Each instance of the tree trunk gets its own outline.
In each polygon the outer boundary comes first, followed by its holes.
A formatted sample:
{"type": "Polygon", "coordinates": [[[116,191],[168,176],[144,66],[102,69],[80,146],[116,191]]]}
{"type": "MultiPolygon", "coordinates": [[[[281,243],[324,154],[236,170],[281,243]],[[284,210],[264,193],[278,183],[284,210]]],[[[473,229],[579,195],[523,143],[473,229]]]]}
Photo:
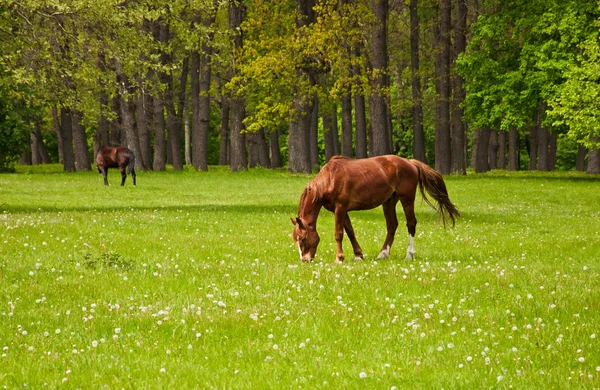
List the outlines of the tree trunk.
{"type": "Polygon", "coordinates": [[[488,159],[489,163],[489,169],[494,170],[492,169],[497,169],[498,147],[499,149],[498,140],[498,132],[494,130],[490,130],[489,143],[488,159]]]}
{"type": "Polygon", "coordinates": [[[579,171],[584,171],[586,170],[585,165],[585,158],[587,153],[587,149],[584,145],[580,144],[579,143],[578,150],[576,161],[576,170],[579,171]]]}
{"type": "MultiPolygon", "coordinates": [[[[182,141],[182,132],[185,138],[185,132],[189,130],[189,122],[187,116],[188,112],[187,105],[188,107],[187,83],[189,71],[189,56],[185,56],[183,60],[179,83],[179,89],[177,101],[177,121],[176,125],[178,134],[176,138],[179,146],[179,159],[183,160],[185,158],[185,164],[188,164],[188,155],[181,155],[182,152],[189,154],[189,147],[187,143],[185,145],[181,145],[182,141]]],[[[183,162],[182,160],[182,165],[181,169],[183,169],[183,162]]],[[[188,136],[188,141],[189,143],[189,133],[188,136]]]]}
{"type": "Polygon", "coordinates": [[[479,133],[477,141],[477,145],[476,164],[475,169],[477,173],[481,173],[489,171],[488,152],[489,148],[490,134],[490,129],[479,129],[479,133]]]}
{"type": "Polygon", "coordinates": [[[144,169],[150,169],[152,166],[152,144],[150,128],[153,109],[150,103],[152,99],[146,92],[145,88],[141,88],[139,96],[135,99],[136,111],[136,124],[140,146],[140,156],[135,156],[141,159],[144,169]]]}
{"type": "Polygon", "coordinates": [[[62,132],[61,118],[62,116],[62,108],[60,113],[61,117],[59,117],[59,113],[57,107],[53,105],[52,109],[52,113],[54,128],[57,137],[58,155],[58,162],[62,164],[64,161],[63,157],[62,132]]]}
{"type": "Polygon", "coordinates": [[[27,153],[31,156],[30,159],[31,165],[39,165],[41,164],[41,160],[39,150],[39,141],[33,131],[30,135],[30,142],[31,152],[25,152],[27,153]]]}
{"type": "MultiPolygon", "coordinates": [[[[198,116],[194,123],[192,131],[192,137],[193,147],[192,160],[195,170],[208,171],[208,138],[209,132],[210,100],[211,66],[210,61],[212,54],[212,45],[214,32],[210,31],[207,35],[206,39],[203,41],[199,57],[199,75],[198,94],[198,116]]],[[[202,23],[207,30],[215,21],[216,15],[217,1],[213,0],[213,8],[208,16],[202,19],[202,23]]]]}
{"type": "Polygon", "coordinates": [[[342,126],[342,148],[341,152],[342,156],[353,157],[353,149],[352,114],[352,99],[350,93],[344,93],[341,98],[341,114],[342,118],[341,122],[342,126]]]}
{"type": "Polygon", "coordinates": [[[167,117],[168,143],[171,158],[171,162],[175,171],[179,171],[183,169],[182,142],[182,130],[179,119],[175,109],[174,96],[174,92],[172,76],[170,73],[168,79],[167,88],[165,92],[165,104],[167,117]]]}
{"type": "Polygon", "coordinates": [[[117,114],[116,118],[112,120],[109,124],[110,131],[109,138],[109,146],[118,146],[123,144],[122,139],[122,134],[124,133],[122,130],[122,119],[120,114],[121,110],[120,106],[121,104],[121,99],[118,95],[113,97],[112,102],[113,111],[117,114]]]}
{"type": "MultiPolygon", "coordinates": [[[[367,133],[366,110],[365,98],[360,80],[362,70],[359,64],[353,64],[353,73],[356,80],[356,90],[354,93],[354,114],[356,130],[355,129],[356,143],[356,158],[368,158],[367,147],[367,133]]],[[[356,58],[360,58],[360,47],[354,47],[354,53],[356,58]]]]}
{"type": "Polygon", "coordinates": [[[390,140],[390,130],[388,124],[387,92],[389,86],[387,37],[388,33],[388,15],[389,7],[388,0],[371,0],[371,7],[375,20],[372,32],[372,50],[371,54],[372,70],[372,75],[371,79],[372,91],[370,99],[370,113],[372,137],[371,141],[372,143],[373,156],[390,154],[392,151],[390,140]]]}
{"type": "Polygon", "coordinates": [[[191,126],[191,149],[192,165],[196,169],[197,160],[200,158],[195,150],[196,149],[199,136],[200,120],[200,109],[199,111],[200,103],[199,95],[200,85],[199,81],[200,67],[200,55],[197,50],[193,50],[191,54],[191,65],[190,70],[191,92],[192,117],[191,126]]]}
{"type": "Polygon", "coordinates": [[[418,12],[418,0],[410,0],[410,39],[411,61],[411,82],[413,105],[412,115],[413,127],[413,154],[415,159],[427,164],[425,149],[425,137],[423,125],[423,113],[421,93],[420,65],[419,50],[419,36],[420,36],[418,12]]]}
{"type": "MultiPolygon", "coordinates": [[[[32,136],[33,136],[32,140],[35,139],[35,150],[37,150],[38,159],[40,164],[48,164],[52,163],[48,150],[43,141],[42,132],[41,133],[40,123],[36,123],[32,132],[32,136]]],[[[33,154],[32,159],[33,161],[33,154]]]]}
{"type": "Polygon", "coordinates": [[[221,78],[219,76],[218,85],[219,83],[220,99],[221,103],[220,105],[221,111],[220,115],[221,119],[219,135],[220,135],[219,162],[219,165],[228,165],[229,163],[229,102],[227,97],[222,92],[223,87],[221,78]]]}
{"type": "Polygon", "coordinates": [[[183,108],[183,117],[184,133],[185,141],[184,139],[185,149],[185,163],[190,166],[192,165],[191,158],[191,135],[189,117],[189,99],[186,92],[186,96],[183,108]]]}
{"type": "Polygon", "coordinates": [[[545,128],[540,125],[538,135],[538,169],[541,171],[549,171],[548,150],[549,152],[549,131],[545,128]]]}
{"type": "MultiPolygon", "coordinates": [[[[293,100],[293,108],[297,116],[290,123],[289,127],[288,150],[288,170],[292,173],[308,173],[312,172],[312,168],[310,158],[310,129],[312,109],[312,101],[308,99],[303,99],[296,94],[293,100]]],[[[301,69],[296,71],[298,78],[306,77],[301,69]]]]}
{"type": "MultiPolygon", "coordinates": [[[[460,106],[465,99],[464,80],[462,76],[457,72],[455,72],[454,79],[453,104],[453,113],[452,117],[453,124],[451,138],[451,171],[455,173],[466,174],[466,160],[465,156],[466,144],[466,124],[463,120],[463,110],[460,106]]],[[[456,0],[456,24],[454,38],[454,62],[455,64],[459,54],[463,53],[466,48],[467,16],[467,5],[466,0],[456,0]]],[[[503,164],[506,158],[500,158],[503,164]]],[[[504,169],[504,165],[500,167],[504,169]]]]}
{"type": "Polygon", "coordinates": [[[64,171],[71,172],[75,171],[75,160],[73,148],[72,127],[72,121],[71,110],[67,108],[61,108],[60,114],[61,118],[60,122],[61,126],[60,127],[61,131],[60,131],[62,142],[62,148],[64,171]]]}
{"type": "Polygon", "coordinates": [[[269,153],[269,146],[266,140],[265,130],[262,128],[257,131],[257,133],[258,161],[260,166],[264,168],[270,168],[269,153]]]}
{"type": "Polygon", "coordinates": [[[230,167],[231,171],[247,170],[248,166],[248,162],[246,152],[246,135],[243,133],[244,129],[243,121],[245,117],[245,101],[240,97],[233,97],[231,101],[230,111],[229,126],[231,134],[231,144],[230,167]]]}
{"type": "MultiPolygon", "coordinates": [[[[588,164],[587,171],[585,171],[589,174],[600,174],[600,149],[590,149],[588,155],[588,164]]],[[[600,142],[600,137],[594,137],[591,141],[600,142]]]]}
{"type": "MultiPolygon", "coordinates": [[[[21,154],[19,161],[19,165],[32,165],[32,151],[28,150],[21,154]]],[[[2,157],[1,153],[0,156],[1,157],[2,157]]]]}
{"type": "Polygon", "coordinates": [[[281,155],[279,141],[279,129],[274,129],[276,130],[271,131],[269,135],[270,139],[269,145],[270,149],[271,168],[278,168],[282,167],[281,155]]]}
{"type": "Polygon", "coordinates": [[[519,136],[517,128],[513,126],[509,130],[509,149],[508,153],[509,165],[508,169],[511,171],[517,171],[519,166],[517,152],[519,148],[519,136]]]}
{"type": "MultiPolygon", "coordinates": [[[[293,173],[309,173],[312,171],[310,151],[310,129],[313,105],[314,101],[312,96],[303,96],[307,93],[299,90],[295,90],[292,106],[295,114],[291,121],[289,126],[288,149],[288,170],[293,173]]],[[[312,23],[311,17],[312,13],[311,0],[297,0],[298,12],[296,19],[296,28],[299,29],[312,23]]],[[[296,67],[296,79],[303,81],[308,80],[310,85],[314,85],[314,80],[305,67],[296,67]]]]}
{"type": "MultiPolygon", "coordinates": [[[[593,149],[589,149],[588,154],[588,159],[587,174],[600,174],[600,148],[595,148],[593,149]]],[[[600,137],[596,136],[597,137],[591,137],[590,142],[600,143],[600,137]]]]}
{"type": "Polygon", "coordinates": [[[549,131],[549,135],[550,139],[549,141],[548,160],[548,167],[550,171],[554,171],[556,169],[557,147],[557,136],[555,132],[553,131],[549,131]]]}
{"type": "Polygon", "coordinates": [[[259,160],[258,153],[258,148],[256,136],[256,132],[246,134],[246,146],[248,153],[248,168],[254,168],[259,165],[258,158],[259,160]]]}
{"type": "Polygon", "coordinates": [[[335,148],[333,142],[333,128],[332,124],[333,124],[332,116],[333,116],[331,112],[323,112],[322,117],[324,137],[325,157],[326,164],[335,154],[335,148]]]}
{"type": "Polygon", "coordinates": [[[264,168],[268,168],[270,164],[269,163],[268,155],[269,151],[266,141],[264,129],[260,128],[257,132],[249,133],[246,138],[248,145],[248,164],[250,168],[253,168],[259,166],[264,168]]]}
{"type": "Polygon", "coordinates": [[[450,54],[451,44],[450,39],[451,5],[451,0],[440,0],[440,7],[439,50],[439,59],[436,63],[437,73],[439,79],[438,84],[435,138],[435,168],[442,174],[446,174],[451,173],[451,144],[450,121],[450,54]]]}
{"type": "Polygon", "coordinates": [[[106,116],[105,112],[109,101],[106,93],[101,93],[100,100],[101,107],[100,112],[98,120],[98,126],[96,131],[93,136],[93,160],[101,147],[109,145],[109,122],[106,116]]]}
{"type": "MultiPolygon", "coordinates": [[[[135,90],[130,84],[127,76],[122,71],[122,65],[117,62],[116,66],[117,80],[121,86],[120,91],[120,102],[119,102],[122,130],[125,136],[125,146],[127,147],[137,156],[141,156],[139,139],[135,125],[135,105],[131,97],[135,95],[135,90]]],[[[143,163],[140,158],[135,160],[135,169],[140,170],[144,169],[143,163]]]]}
{"type": "Polygon", "coordinates": [[[332,138],[332,142],[334,153],[334,155],[340,155],[341,151],[340,143],[339,138],[338,117],[337,116],[337,107],[335,104],[331,113],[331,121],[332,121],[331,125],[332,135],[331,133],[332,138]]]}
{"type": "Polygon", "coordinates": [[[164,171],[166,168],[166,150],[165,127],[164,106],[162,94],[160,93],[153,98],[154,111],[153,115],[154,123],[154,147],[153,170],[158,171],[164,171]]]}
{"type": "Polygon", "coordinates": [[[537,170],[538,164],[537,166],[538,144],[538,119],[539,115],[537,113],[535,123],[530,129],[529,150],[529,170],[537,170]]]}
{"type": "MultiPolygon", "coordinates": [[[[248,165],[246,153],[246,145],[243,122],[242,122],[245,117],[245,100],[242,96],[234,95],[228,98],[230,102],[229,117],[230,145],[230,167],[231,171],[247,170],[248,165]]],[[[238,62],[243,44],[243,32],[240,27],[245,15],[245,6],[243,2],[231,1],[229,7],[229,28],[233,35],[233,43],[232,51],[234,54],[234,62],[232,66],[232,77],[239,73],[238,62]]]]}
{"type": "Polygon", "coordinates": [[[498,142],[499,146],[498,153],[498,169],[506,170],[506,131],[502,130],[501,130],[498,135],[498,142]]]}
{"type": "Polygon", "coordinates": [[[83,113],[78,110],[72,111],[72,126],[74,150],[75,164],[76,171],[87,171],[91,170],[91,166],[89,153],[87,143],[87,136],[82,122],[83,118],[83,113]]]}
{"type": "Polygon", "coordinates": [[[479,139],[480,129],[475,129],[473,132],[473,136],[472,147],[470,165],[472,169],[476,169],[477,163],[477,155],[479,143],[479,139]]]}

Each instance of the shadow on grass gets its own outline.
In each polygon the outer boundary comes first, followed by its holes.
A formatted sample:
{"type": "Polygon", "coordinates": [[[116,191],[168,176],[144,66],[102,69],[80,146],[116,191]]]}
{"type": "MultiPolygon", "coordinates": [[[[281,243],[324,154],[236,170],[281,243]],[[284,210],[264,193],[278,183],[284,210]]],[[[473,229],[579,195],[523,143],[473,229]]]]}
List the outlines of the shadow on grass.
{"type": "Polygon", "coordinates": [[[285,213],[295,217],[297,210],[297,205],[287,204],[270,205],[236,204],[225,205],[217,204],[191,205],[147,206],[135,206],[131,205],[123,206],[89,207],[83,207],[79,206],[71,207],[62,207],[52,206],[42,207],[36,206],[29,207],[21,205],[17,206],[12,206],[5,203],[0,205],[0,212],[21,213],[26,214],[52,212],[59,212],[63,213],[74,212],[113,212],[117,213],[130,212],[160,211],[175,212],[183,211],[197,213],[203,212],[220,213],[226,212],[234,214],[251,214],[253,213],[262,214],[285,213]]]}

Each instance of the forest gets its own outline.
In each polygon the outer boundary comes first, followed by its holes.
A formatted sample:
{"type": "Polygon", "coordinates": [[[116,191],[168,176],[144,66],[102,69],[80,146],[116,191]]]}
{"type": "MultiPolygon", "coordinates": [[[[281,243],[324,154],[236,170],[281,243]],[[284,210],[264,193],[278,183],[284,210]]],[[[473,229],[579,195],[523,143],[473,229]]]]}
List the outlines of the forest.
{"type": "Polygon", "coordinates": [[[167,2],[151,0],[118,1],[98,0],[4,0],[0,6],[0,171],[12,171],[15,165],[61,163],[66,171],[91,171],[96,152],[104,145],[125,145],[136,154],[136,170],[182,170],[186,165],[203,172],[213,165],[227,165],[232,172],[255,167],[273,168],[286,167],[292,173],[312,173],[336,154],[355,158],[391,154],[424,161],[445,175],[494,170],[578,170],[600,174],[600,81],[599,3],[595,0],[179,0],[167,2]]]}

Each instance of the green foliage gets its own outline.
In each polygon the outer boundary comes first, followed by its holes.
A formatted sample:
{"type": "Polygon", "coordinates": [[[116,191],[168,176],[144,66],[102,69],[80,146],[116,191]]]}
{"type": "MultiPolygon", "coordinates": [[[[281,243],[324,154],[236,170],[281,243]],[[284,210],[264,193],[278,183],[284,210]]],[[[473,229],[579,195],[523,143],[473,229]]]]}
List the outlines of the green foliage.
{"type": "MultiPolygon", "coordinates": [[[[593,2],[569,1],[514,0],[507,2],[487,1],[487,7],[492,11],[481,16],[472,27],[473,34],[467,52],[460,56],[458,70],[465,78],[468,95],[464,104],[466,114],[476,127],[489,127],[507,130],[512,126],[522,129],[532,124],[535,112],[543,102],[552,108],[558,104],[562,109],[553,108],[556,115],[553,125],[568,125],[569,136],[581,142],[590,137],[589,125],[582,133],[583,122],[577,123],[577,107],[593,112],[598,110],[594,105],[594,92],[584,93],[578,103],[572,104],[574,94],[587,89],[581,71],[586,63],[593,67],[594,60],[589,56],[597,50],[597,28],[594,23],[600,15],[598,5],[593,2]]],[[[594,69],[588,69],[589,75],[593,75],[594,69]]],[[[551,120],[546,125],[552,125],[551,120]]]]}
{"type": "Polygon", "coordinates": [[[553,109],[551,113],[555,125],[566,125],[570,129],[568,134],[571,139],[590,148],[600,148],[600,110],[600,86],[599,82],[600,68],[600,46],[597,33],[580,45],[581,52],[577,57],[577,62],[570,65],[566,73],[566,82],[560,87],[560,92],[553,102],[553,109]]]}
{"type": "Polygon", "coordinates": [[[30,135],[30,131],[26,119],[31,111],[20,98],[19,93],[13,93],[13,91],[19,91],[19,86],[14,84],[14,80],[11,75],[3,71],[0,64],[0,172],[9,171],[13,171],[15,162],[18,161],[19,157],[27,148],[30,135]]]}

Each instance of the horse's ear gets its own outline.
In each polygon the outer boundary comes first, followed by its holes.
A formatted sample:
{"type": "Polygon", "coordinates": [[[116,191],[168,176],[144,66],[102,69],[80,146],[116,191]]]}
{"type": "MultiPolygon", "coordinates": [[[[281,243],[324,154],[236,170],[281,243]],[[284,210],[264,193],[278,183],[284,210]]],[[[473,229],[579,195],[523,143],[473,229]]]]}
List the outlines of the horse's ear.
{"type": "Polygon", "coordinates": [[[300,218],[298,217],[297,216],[295,223],[293,224],[296,224],[297,222],[298,227],[303,230],[305,229],[305,228],[300,218]]]}
{"type": "Polygon", "coordinates": [[[295,219],[291,217],[290,218],[290,219],[294,226],[295,225],[297,224],[297,223],[295,219]]]}

